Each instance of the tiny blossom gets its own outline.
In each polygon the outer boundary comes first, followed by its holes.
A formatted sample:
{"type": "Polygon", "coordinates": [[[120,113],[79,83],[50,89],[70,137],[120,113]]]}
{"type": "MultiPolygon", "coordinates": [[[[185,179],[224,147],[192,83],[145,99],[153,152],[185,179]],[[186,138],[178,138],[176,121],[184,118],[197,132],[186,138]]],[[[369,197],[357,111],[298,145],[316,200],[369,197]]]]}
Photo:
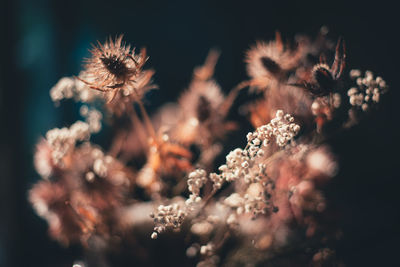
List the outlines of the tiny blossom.
{"type": "Polygon", "coordinates": [[[349,74],[352,79],[360,77],[362,73],[361,74],[361,70],[357,69],[352,69],[349,74]]]}
{"type": "Polygon", "coordinates": [[[85,177],[88,182],[92,182],[94,180],[95,176],[96,175],[92,172],[87,172],[85,176],[85,177]]]}
{"type": "Polygon", "coordinates": [[[334,93],[332,96],[332,102],[334,103],[332,103],[335,108],[339,108],[341,104],[341,97],[339,93],[334,93]]]}
{"type": "Polygon", "coordinates": [[[385,94],[388,88],[385,81],[379,76],[375,78],[371,71],[366,71],[364,77],[361,77],[361,72],[352,70],[350,73],[351,78],[356,81],[356,86],[349,89],[347,93],[349,97],[349,101],[351,105],[355,107],[360,107],[364,111],[368,110],[371,106],[379,102],[381,94],[385,94]]]}
{"type": "Polygon", "coordinates": [[[90,132],[93,133],[98,133],[101,129],[101,121],[102,117],[103,117],[101,112],[95,109],[90,109],[85,105],[83,106],[82,106],[80,110],[80,114],[85,118],[86,123],[88,123],[90,132]]]}
{"type": "MultiPolygon", "coordinates": [[[[264,195],[261,191],[258,191],[258,195],[254,196],[250,194],[245,194],[243,198],[239,193],[233,193],[228,197],[224,199],[224,204],[232,208],[235,208],[237,214],[247,213],[251,213],[254,215],[265,213],[264,209],[268,207],[267,202],[264,195]]],[[[227,224],[236,224],[237,220],[236,216],[233,212],[227,219],[227,224]]],[[[250,184],[254,186],[249,186],[249,189],[253,188],[253,189],[255,185],[261,185],[258,183],[250,184]]]]}
{"type": "MultiPolygon", "coordinates": [[[[57,103],[64,99],[69,99],[73,98],[77,101],[85,102],[89,102],[100,95],[101,92],[90,89],[90,87],[81,81],[73,77],[63,77],[51,88],[50,92],[50,96],[53,102],[57,103]]],[[[82,72],[79,76],[83,79],[83,78],[87,79],[86,74],[82,72]]]]}
{"type": "Polygon", "coordinates": [[[227,224],[231,226],[234,226],[238,224],[238,222],[236,214],[233,213],[229,215],[226,221],[227,224]]]}
{"type": "Polygon", "coordinates": [[[77,141],[82,141],[87,139],[90,135],[89,129],[89,125],[81,121],[77,121],[77,122],[73,124],[70,128],[60,128],[62,129],[56,128],[49,130],[46,134],[46,139],[52,150],[51,154],[53,160],[56,165],[62,165],[62,160],[65,155],[72,150],[77,141]]]}
{"type": "Polygon", "coordinates": [[[93,170],[97,175],[101,177],[105,177],[107,174],[107,167],[103,159],[99,158],[95,160],[93,164],[93,170]]]}
{"type": "Polygon", "coordinates": [[[230,152],[226,157],[226,165],[223,165],[219,167],[219,169],[222,173],[221,174],[224,179],[225,180],[229,182],[233,181],[237,179],[244,178],[247,173],[248,175],[248,170],[254,163],[247,154],[244,150],[238,148],[233,151],[230,152]]]}
{"type": "Polygon", "coordinates": [[[185,203],[190,210],[192,210],[196,207],[193,206],[197,203],[201,202],[201,197],[197,196],[194,194],[190,194],[188,199],[185,202],[185,203]]]}
{"type": "Polygon", "coordinates": [[[50,95],[53,101],[55,102],[59,101],[63,99],[68,99],[73,97],[74,95],[75,81],[72,77],[63,77],[52,87],[50,91],[50,95]]]}
{"type": "Polygon", "coordinates": [[[264,191],[267,190],[267,184],[256,183],[252,183],[247,187],[246,194],[242,195],[238,193],[233,193],[228,197],[224,199],[224,204],[232,208],[236,209],[236,213],[232,213],[227,217],[226,223],[233,226],[237,223],[237,219],[236,214],[251,213],[255,216],[259,214],[264,214],[268,208],[271,208],[269,199],[271,195],[267,192],[264,191]]]}
{"type": "Polygon", "coordinates": [[[200,254],[205,255],[209,255],[213,253],[214,249],[214,245],[211,243],[209,243],[200,247],[200,254]]]}
{"type": "Polygon", "coordinates": [[[53,171],[54,164],[53,163],[52,155],[52,151],[49,145],[46,141],[42,140],[37,146],[36,152],[34,158],[34,165],[36,170],[44,179],[48,179],[52,173],[53,171]]]}
{"type": "Polygon", "coordinates": [[[269,124],[261,126],[255,132],[247,134],[247,139],[250,145],[250,150],[253,149],[252,154],[254,154],[259,151],[255,147],[260,145],[261,141],[264,146],[268,145],[273,138],[275,138],[277,144],[282,147],[286,145],[300,130],[300,126],[294,123],[294,118],[290,114],[286,114],[281,110],[276,111],[276,117],[271,120],[269,124]]]}
{"type": "Polygon", "coordinates": [[[224,180],[221,175],[215,173],[211,173],[209,176],[210,180],[213,182],[213,186],[214,190],[216,190],[220,188],[221,188],[222,184],[223,184],[224,180]]]}
{"type": "Polygon", "coordinates": [[[237,148],[229,153],[226,157],[226,164],[220,166],[219,168],[220,174],[210,173],[210,179],[214,184],[214,189],[219,189],[224,181],[231,182],[241,178],[247,183],[251,183],[259,181],[265,176],[265,165],[256,165],[257,158],[261,158],[265,155],[264,147],[268,146],[273,138],[275,138],[277,144],[281,147],[285,146],[300,130],[300,126],[294,123],[294,119],[290,114],[286,114],[281,110],[276,111],[276,117],[269,123],[258,128],[253,132],[247,134],[247,138],[248,144],[246,149],[237,148]]]}
{"type": "Polygon", "coordinates": [[[187,214],[186,215],[186,211],[180,208],[180,205],[175,203],[175,204],[164,206],[165,205],[160,205],[157,210],[155,214],[153,213],[150,215],[153,219],[156,226],[154,227],[154,231],[151,236],[153,239],[157,238],[157,233],[160,233],[164,231],[168,228],[175,228],[173,229],[179,228],[187,214]]]}
{"type": "Polygon", "coordinates": [[[225,198],[224,203],[226,205],[232,207],[237,207],[241,206],[244,202],[244,199],[239,195],[241,194],[236,193],[232,193],[229,197],[225,198]]]}
{"type": "Polygon", "coordinates": [[[152,168],[146,164],[139,172],[136,179],[136,182],[138,186],[145,188],[152,186],[154,186],[155,191],[159,191],[158,190],[160,186],[156,186],[154,185],[159,184],[155,182],[155,178],[156,174],[153,168],[152,168]]]}
{"type": "Polygon", "coordinates": [[[193,244],[192,246],[188,247],[186,251],[186,255],[190,258],[191,258],[195,257],[199,250],[198,246],[195,246],[198,244],[193,244]]]}
{"type": "Polygon", "coordinates": [[[320,172],[328,177],[332,177],[336,174],[338,169],[338,165],[334,157],[333,156],[329,151],[327,147],[322,146],[310,152],[307,156],[306,161],[309,167],[320,172]]]}
{"type": "Polygon", "coordinates": [[[151,235],[152,240],[153,239],[157,239],[158,235],[157,232],[153,232],[151,235]]]}
{"type": "Polygon", "coordinates": [[[89,130],[89,126],[87,123],[80,121],[78,121],[71,125],[71,126],[69,129],[71,135],[77,140],[83,141],[84,140],[88,138],[90,134],[89,130]]]}
{"type": "Polygon", "coordinates": [[[194,223],[191,228],[191,232],[197,235],[206,235],[210,233],[213,229],[213,225],[210,223],[206,221],[202,221],[200,222],[194,223]]]}
{"type": "MultiPolygon", "coordinates": [[[[152,214],[150,215],[153,219],[156,225],[153,232],[152,237],[154,240],[154,233],[160,233],[169,227],[172,228],[179,228],[187,214],[189,212],[194,210],[196,206],[195,204],[201,202],[200,191],[201,188],[207,181],[206,171],[201,169],[197,169],[189,173],[187,182],[188,186],[188,190],[192,193],[189,197],[185,202],[185,209],[180,209],[180,205],[176,204],[166,206],[162,205],[159,206],[156,214],[152,214]]],[[[212,226],[209,222],[205,221],[205,222],[194,224],[192,228],[192,232],[198,234],[204,234],[208,233],[212,230],[212,226]]]]}
{"type": "Polygon", "coordinates": [[[266,202],[261,194],[258,196],[252,196],[248,194],[245,194],[244,199],[245,199],[244,204],[244,209],[245,213],[253,213],[253,215],[257,215],[265,212],[264,208],[266,207],[264,202],[266,202]]]}
{"type": "Polygon", "coordinates": [[[189,174],[187,182],[188,186],[188,190],[193,194],[197,196],[199,196],[201,187],[207,182],[207,178],[205,170],[200,169],[196,169],[196,170],[190,173],[189,174]]]}

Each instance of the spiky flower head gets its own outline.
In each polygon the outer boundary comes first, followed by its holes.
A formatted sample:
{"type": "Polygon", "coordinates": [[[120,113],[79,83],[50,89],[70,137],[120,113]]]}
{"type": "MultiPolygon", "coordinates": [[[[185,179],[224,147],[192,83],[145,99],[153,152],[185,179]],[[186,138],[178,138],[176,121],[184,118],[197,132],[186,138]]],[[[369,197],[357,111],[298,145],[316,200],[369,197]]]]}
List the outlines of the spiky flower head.
{"type": "Polygon", "coordinates": [[[129,95],[137,89],[135,84],[138,79],[143,75],[142,68],[147,59],[145,49],[142,49],[139,54],[135,54],[135,49],[131,50],[130,45],[127,45],[122,41],[123,35],[119,35],[114,41],[111,37],[103,44],[97,42],[90,51],[92,55],[91,57],[85,60],[85,70],[84,72],[86,80],[80,79],[94,89],[106,92],[112,92],[109,102],[114,99],[119,90],[123,90],[123,95],[129,95]]]}

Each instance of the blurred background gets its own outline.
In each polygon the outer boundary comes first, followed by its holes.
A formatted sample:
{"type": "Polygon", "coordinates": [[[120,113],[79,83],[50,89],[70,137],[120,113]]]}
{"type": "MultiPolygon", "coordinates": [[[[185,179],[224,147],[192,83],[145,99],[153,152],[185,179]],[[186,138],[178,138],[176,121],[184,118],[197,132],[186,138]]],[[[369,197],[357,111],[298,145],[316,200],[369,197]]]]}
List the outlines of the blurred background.
{"type": "MultiPolygon", "coordinates": [[[[331,143],[340,160],[341,172],[328,191],[337,207],[342,211],[341,225],[344,230],[344,237],[336,252],[350,266],[390,266],[400,262],[397,255],[400,241],[399,174],[398,168],[399,150],[399,119],[398,114],[399,84],[397,8],[383,1],[292,1],[236,1],[188,0],[166,1],[144,0],[140,1],[102,0],[79,1],[29,0],[2,0],[1,4],[0,109],[1,136],[0,157],[0,266],[71,266],[74,261],[83,258],[79,247],[64,248],[48,237],[46,222],[35,215],[27,200],[27,191],[39,178],[33,168],[32,160],[35,144],[50,128],[67,126],[77,119],[79,107],[70,100],[56,108],[49,97],[49,90],[61,77],[75,75],[81,70],[82,58],[87,57],[89,45],[99,39],[102,43],[108,36],[124,33],[126,41],[139,48],[146,45],[150,59],[147,65],[156,70],[155,82],[161,88],[146,96],[151,111],[168,101],[174,101],[190,81],[193,68],[203,62],[210,48],[217,47],[222,52],[216,71],[216,78],[226,92],[245,78],[244,52],[257,40],[268,40],[274,38],[275,30],[281,31],[283,38],[291,41],[297,32],[315,36],[323,24],[328,27],[333,40],[342,35],[347,42],[347,69],[356,68],[372,71],[386,80],[391,89],[384,106],[365,123],[356,127],[331,143]]],[[[106,135],[98,137],[100,143],[107,142],[106,135]]]]}

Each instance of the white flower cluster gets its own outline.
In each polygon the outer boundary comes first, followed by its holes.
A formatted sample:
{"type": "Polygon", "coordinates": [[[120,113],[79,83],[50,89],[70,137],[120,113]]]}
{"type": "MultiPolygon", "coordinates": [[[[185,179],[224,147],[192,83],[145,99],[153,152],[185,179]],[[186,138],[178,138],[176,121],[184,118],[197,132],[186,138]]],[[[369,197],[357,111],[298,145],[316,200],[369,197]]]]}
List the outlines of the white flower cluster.
{"type": "Polygon", "coordinates": [[[265,164],[256,164],[256,157],[261,157],[264,155],[264,151],[260,148],[255,146],[250,145],[249,149],[245,150],[240,149],[236,149],[228,154],[226,158],[226,164],[219,167],[221,173],[220,175],[222,179],[228,182],[233,181],[237,179],[243,179],[246,183],[250,183],[260,181],[265,174],[265,164]]]}
{"type": "Polygon", "coordinates": [[[266,207],[264,201],[265,203],[265,201],[262,194],[261,194],[257,196],[252,196],[248,194],[245,194],[244,199],[244,204],[245,202],[244,208],[244,212],[247,213],[253,213],[254,217],[255,216],[259,214],[264,214],[265,212],[264,207],[266,207]]]}
{"type": "Polygon", "coordinates": [[[253,146],[258,146],[261,144],[265,146],[269,144],[274,137],[277,144],[282,147],[286,145],[300,130],[300,126],[294,123],[294,118],[289,114],[284,114],[283,110],[278,110],[274,119],[273,119],[266,125],[260,126],[255,132],[247,134],[247,139],[249,143],[253,146]]]}
{"type": "Polygon", "coordinates": [[[207,179],[206,175],[206,171],[202,169],[195,169],[197,170],[190,172],[188,178],[187,183],[188,185],[188,189],[191,193],[197,195],[195,196],[199,196],[201,187],[206,183],[207,179]]]}
{"type": "Polygon", "coordinates": [[[69,129],[65,127],[60,129],[56,128],[49,130],[46,134],[46,139],[51,148],[51,153],[52,159],[56,165],[62,166],[63,163],[62,160],[64,157],[66,155],[73,149],[77,141],[83,141],[88,139],[90,135],[89,126],[86,122],[78,121],[71,125],[69,129]]]}
{"type": "Polygon", "coordinates": [[[50,95],[53,101],[55,102],[59,101],[63,99],[69,99],[73,97],[74,96],[75,80],[74,78],[70,77],[63,77],[52,87],[50,91],[50,95]]]}
{"type": "Polygon", "coordinates": [[[224,177],[223,179],[222,175],[215,173],[210,173],[209,177],[213,184],[213,189],[216,190],[220,188],[221,188],[221,187],[224,182],[224,177]]]}
{"type": "Polygon", "coordinates": [[[202,169],[197,169],[189,173],[189,174],[187,182],[188,186],[188,190],[192,193],[186,201],[186,205],[190,206],[194,203],[200,202],[201,200],[200,194],[200,190],[202,187],[207,181],[206,171],[202,169]]]}
{"type": "Polygon", "coordinates": [[[102,113],[99,111],[95,109],[90,109],[85,105],[80,108],[80,112],[81,116],[85,117],[85,121],[88,123],[90,132],[93,133],[98,133],[101,129],[101,125],[102,113]]]}
{"type": "Polygon", "coordinates": [[[169,227],[174,229],[179,228],[183,221],[186,216],[186,211],[180,208],[180,205],[175,203],[175,204],[165,206],[161,205],[159,206],[156,213],[151,213],[150,215],[153,219],[156,225],[154,228],[154,231],[151,236],[152,239],[156,239],[158,237],[158,233],[165,231],[169,227]]]}
{"type": "Polygon", "coordinates": [[[214,185],[214,189],[217,189],[221,187],[224,181],[230,182],[239,179],[243,179],[247,183],[259,182],[265,174],[265,164],[257,164],[257,158],[262,158],[265,153],[264,148],[268,146],[273,139],[275,138],[277,144],[281,147],[285,146],[300,130],[300,126],[294,123],[294,119],[290,114],[286,114],[281,110],[276,111],[276,117],[268,124],[257,128],[255,132],[249,133],[247,135],[248,144],[244,150],[239,148],[232,151],[226,156],[226,164],[220,166],[219,170],[222,174],[211,173],[210,178],[214,185]]]}
{"type": "MultiPolygon", "coordinates": [[[[254,184],[259,182],[266,177],[266,165],[260,161],[265,153],[264,149],[274,137],[279,146],[284,146],[297,134],[300,129],[299,125],[294,123],[294,118],[288,114],[284,114],[282,110],[278,110],[274,119],[268,124],[260,127],[254,132],[247,135],[248,144],[245,149],[238,148],[230,152],[226,157],[226,164],[219,166],[220,174],[212,173],[208,176],[213,183],[214,191],[220,188],[225,181],[230,182],[240,179],[249,184],[254,184]]],[[[158,234],[168,227],[178,228],[182,223],[187,213],[193,210],[195,204],[201,202],[200,192],[201,188],[207,181],[206,172],[201,169],[197,169],[190,173],[187,179],[188,189],[191,193],[185,204],[185,210],[180,209],[178,204],[168,205],[169,206],[160,205],[156,214],[150,214],[156,225],[151,236],[154,240],[158,234]]],[[[251,196],[247,194],[243,197],[238,194],[233,194],[225,200],[227,206],[236,207],[238,215],[244,212],[250,212],[255,215],[266,212],[264,210],[268,202],[261,191],[257,196],[251,196]]],[[[232,225],[236,223],[235,217],[231,216],[228,220],[232,225]]],[[[200,228],[205,225],[199,225],[200,228]]]]}
{"type": "Polygon", "coordinates": [[[214,254],[216,253],[215,249],[216,251],[215,245],[211,242],[210,242],[205,245],[202,245],[200,248],[200,253],[203,257],[203,260],[197,263],[196,267],[215,267],[219,266],[220,259],[218,255],[214,254]]]}
{"type": "Polygon", "coordinates": [[[212,255],[214,250],[214,245],[211,243],[207,243],[207,244],[200,247],[200,254],[203,255],[212,255]]]}
{"type": "Polygon", "coordinates": [[[219,167],[219,171],[221,171],[221,175],[223,179],[228,182],[233,181],[237,179],[241,179],[245,178],[245,176],[249,174],[249,168],[253,168],[254,160],[248,156],[247,150],[243,150],[238,148],[229,153],[226,157],[226,164],[219,167]]]}
{"type": "MultiPolygon", "coordinates": [[[[201,188],[207,181],[207,174],[205,170],[201,169],[197,169],[189,173],[187,182],[188,186],[188,189],[191,193],[189,197],[184,204],[184,208],[180,208],[180,205],[176,203],[171,205],[163,206],[165,205],[160,205],[157,210],[156,214],[153,213],[149,215],[153,218],[155,224],[154,231],[151,235],[152,239],[156,239],[159,233],[163,232],[167,227],[177,228],[181,225],[184,219],[189,213],[195,209],[195,204],[201,202],[200,192],[201,188]]],[[[199,224],[197,228],[195,226],[194,230],[196,233],[197,229],[200,232],[204,230],[202,224],[199,224]]]]}
{"type": "MultiPolygon", "coordinates": [[[[265,197],[260,191],[260,194],[256,196],[253,196],[249,194],[245,194],[244,197],[237,193],[232,194],[224,200],[224,204],[232,208],[236,209],[236,213],[239,215],[245,213],[252,213],[255,217],[259,214],[264,214],[266,209],[268,205],[268,201],[265,197]]],[[[236,223],[236,214],[230,214],[233,216],[228,217],[227,222],[229,224],[236,223]]]]}
{"type": "Polygon", "coordinates": [[[194,223],[193,224],[191,227],[191,231],[192,233],[200,236],[210,234],[214,228],[213,224],[206,220],[202,221],[194,223]]]}
{"type": "Polygon", "coordinates": [[[382,94],[386,93],[388,88],[385,81],[379,76],[375,78],[371,71],[366,71],[364,77],[361,77],[361,70],[350,70],[350,77],[356,81],[356,86],[349,89],[347,93],[349,97],[349,101],[351,105],[355,107],[360,107],[364,111],[368,110],[372,105],[378,103],[382,94]]]}
{"type": "MultiPolygon", "coordinates": [[[[94,90],[90,88],[83,82],[73,77],[63,77],[51,88],[50,93],[53,102],[58,102],[64,99],[68,99],[75,98],[80,101],[85,102],[90,102],[95,97],[100,95],[100,92],[94,90]]],[[[80,75],[82,79],[88,80],[86,76],[81,73],[80,75]]]]}
{"type": "Polygon", "coordinates": [[[95,149],[92,151],[92,155],[95,159],[93,163],[93,172],[98,176],[103,178],[107,176],[108,172],[109,165],[113,162],[113,158],[111,156],[105,155],[104,154],[100,149],[95,149]]]}

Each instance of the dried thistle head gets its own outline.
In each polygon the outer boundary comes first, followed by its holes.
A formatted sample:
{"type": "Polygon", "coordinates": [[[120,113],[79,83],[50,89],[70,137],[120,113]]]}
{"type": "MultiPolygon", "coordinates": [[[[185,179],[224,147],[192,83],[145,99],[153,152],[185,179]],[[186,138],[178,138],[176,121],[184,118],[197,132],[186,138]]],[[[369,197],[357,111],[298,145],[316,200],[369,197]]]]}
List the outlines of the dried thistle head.
{"type": "Polygon", "coordinates": [[[106,106],[109,111],[117,116],[121,116],[125,112],[131,108],[133,102],[141,101],[141,100],[146,92],[157,87],[156,85],[152,84],[152,76],[155,74],[154,70],[142,70],[136,77],[135,81],[132,84],[125,86],[122,90],[116,91],[116,95],[111,97],[114,99],[109,100],[106,106]]]}
{"type": "Polygon", "coordinates": [[[85,69],[85,73],[90,82],[81,78],[79,79],[90,86],[90,88],[104,92],[111,92],[108,102],[111,102],[115,97],[119,90],[124,90],[124,94],[127,95],[138,89],[135,84],[142,71],[143,66],[147,60],[145,48],[137,55],[134,49],[131,52],[131,47],[122,42],[123,35],[119,35],[114,41],[111,37],[103,44],[97,41],[97,46],[93,45],[93,49],[89,51],[93,54],[90,58],[86,59],[85,69]]]}
{"type": "Polygon", "coordinates": [[[247,64],[247,71],[252,80],[251,84],[259,89],[264,89],[269,86],[271,82],[281,80],[285,73],[289,70],[294,68],[299,62],[302,56],[302,47],[300,46],[295,50],[289,49],[284,46],[280,34],[277,32],[275,41],[265,42],[258,42],[251,49],[247,51],[245,61],[247,64]]]}
{"type": "Polygon", "coordinates": [[[226,97],[217,83],[213,78],[215,68],[219,55],[219,51],[211,49],[203,65],[195,68],[192,80],[187,91],[182,94],[178,101],[180,109],[181,118],[172,132],[171,136],[179,142],[186,145],[195,144],[209,146],[218,139],[223,137],[227,132],[236,128],[233,123],[225,121],[226,115],[232,103],[232,98],[226,97]]]}
{"type": "Polygon", "coordinates": [[[211,79],[206,81],[198,80],[193,80],[187,91],[183,93],[179,100],[180,112],[182,114],[182,118],[177,125],[172,131],[171,136],[181,143],[188,145],[195,144],[208,146],[225,136],[227,132],[234,130],[236,126],[235,124],[226,120],[226,113],[224,107],[228,99],[222,92],[221,87],[213,80],[211,79]]]}
{"type": "Polygon", "coordinates": [[[338,81],[342,76],[346,61],[346,50],[344,41],[342,41],[342,38],[339,38],[336,47],[334,60],[331,66],[328,65],[324,56],[322,55],[320,58],[320,62],[312,67],[310,78],[297,84],[292,84],[301,87],[305,89],[315,96],[324,96],[328,95],[336,90],[338,86],[338,81]]]}
{"type": "Polygon", "coordinates": [[[204,81],[200,81],[195,80],[191,84],[188,90],[184,93],[182,95],[179,100],[179,103],[186,117],[193,117],[199,120],[199,122],[203,122],[210,118],[216,113],[223,102],[225,98],[220,87],[216,82],[212,80],[204,81]]]}

